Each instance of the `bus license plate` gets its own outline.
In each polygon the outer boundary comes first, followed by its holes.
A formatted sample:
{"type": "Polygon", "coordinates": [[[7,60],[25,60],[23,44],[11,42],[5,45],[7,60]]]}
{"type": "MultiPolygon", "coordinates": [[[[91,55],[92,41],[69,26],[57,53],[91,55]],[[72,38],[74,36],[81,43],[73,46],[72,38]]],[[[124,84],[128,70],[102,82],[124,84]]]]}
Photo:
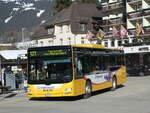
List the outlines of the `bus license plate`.
{"type": "Polygon", "coordinates": [[[45,94],[45,96],[52,96],[49,94],[45,94]]]}

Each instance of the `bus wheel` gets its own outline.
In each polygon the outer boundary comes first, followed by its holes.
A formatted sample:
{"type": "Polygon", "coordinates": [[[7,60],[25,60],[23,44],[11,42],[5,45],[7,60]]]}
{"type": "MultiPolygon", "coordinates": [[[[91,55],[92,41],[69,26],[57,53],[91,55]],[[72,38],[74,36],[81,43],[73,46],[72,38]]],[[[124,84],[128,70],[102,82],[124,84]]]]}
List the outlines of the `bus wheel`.
{"type": "Polygon", "coordinates": [[[90,81],[87,81],[86,83],[85,90],[85,94],[83,96],[84,99],[86,99],[90,97],[91,97],[92,91],[92,86],[90,81]]]}
{"type": "Polygon", "coordinates": [[[115,91],[117,87],[117,81],[116,77],[113,77],[112,80],[112,84],[111,91],[115,91]]]}

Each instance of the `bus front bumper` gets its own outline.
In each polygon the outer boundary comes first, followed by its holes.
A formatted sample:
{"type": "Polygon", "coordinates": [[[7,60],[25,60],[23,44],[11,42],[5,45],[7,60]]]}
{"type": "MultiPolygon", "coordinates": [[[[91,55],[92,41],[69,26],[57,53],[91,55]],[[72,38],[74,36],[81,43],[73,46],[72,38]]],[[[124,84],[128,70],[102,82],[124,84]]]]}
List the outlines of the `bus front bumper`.
{"type": "Polygon", "coordinates": [[[67,97],[71,96],[75,96],[74,95],[72,91],[68,91],[66,92],[40,92],[42,93],[34,92],[28,92],[26,93],[27,97],[31,98],[35,98],[38,97],[36,98],[41,97],[64,97],[69,96],[67,97]]]}

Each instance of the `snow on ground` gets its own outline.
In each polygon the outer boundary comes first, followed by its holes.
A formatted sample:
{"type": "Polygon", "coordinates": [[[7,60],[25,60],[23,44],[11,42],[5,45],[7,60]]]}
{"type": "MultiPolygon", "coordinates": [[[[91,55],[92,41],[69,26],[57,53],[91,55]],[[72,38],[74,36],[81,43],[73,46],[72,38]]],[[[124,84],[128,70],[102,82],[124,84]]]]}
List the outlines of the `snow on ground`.
{"type": "Polygon", "coordinates": [[[32,3],[25,3],[24,1],[22,5],[21,3],[21,8],[23,8],[23,11],[33,10],[37,10],[36,9],[34,6],[33,8],[34,4],[32,3]]]}
{"type": "Polygon", "coordinates": [[[18,8],[13,8],[13,11],[18,11],[20,9],[18,8]]]}
{"type": "Polygon", "coordinates": [[[40,17],[45,11],[46,10],[41,10],[37,13],[37,17],[40,17]]]}
{"type": "Polygon", "coordinates": [[[44,24],[46,21],[46,20],[44,20],[40,22],[42,23],[40,24],[44,24]]]}
{"type": "Polygon", "coordinates": [[[8,17],[7,20],[6,18],[4,22],[7,23],[12,19],[12,16],[8,17]]]}
{"type": "Polygon", "coordinates": [[[0,0],[3,1],[6,3],[11,2],[15,2],[17,0],[0,0]]]}
{"type": "Polygon", "coordinates": [[[32,7],[28,7],[30,8],[25,8],[24,11],[32,10],[36,10],[36,8],[32,7]]]}
{"type": "Polygon", "coordinates": [[[29,8],[34,6],[34,4],[32,3],[23,3],[22,6],[22,8],[29,8]]]}

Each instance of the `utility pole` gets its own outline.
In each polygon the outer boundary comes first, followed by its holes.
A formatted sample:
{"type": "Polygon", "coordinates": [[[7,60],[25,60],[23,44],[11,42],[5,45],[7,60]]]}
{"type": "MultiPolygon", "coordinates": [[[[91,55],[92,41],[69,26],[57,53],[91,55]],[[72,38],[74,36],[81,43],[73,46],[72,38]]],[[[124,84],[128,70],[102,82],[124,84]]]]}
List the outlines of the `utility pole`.
{"type": "Polygon", "coordinates": [[[22,39],[23,49],[25,45],[24,43],[24,39],[25,37],[24,32],[26,28],[22,28],[22,39]]]}
{"type": "Polygon", "coordinates": [[[0,93],[3,93],[3,83],[2,70],[2,65],[1,67],[2,62],[1,55],[0,56],[0,82],[1,82],[0,86],[1,84],[0,89],[0,93]]]}
{"type": "Polygon", "coordinates": [[[0,56],[0,80],[2,83],[2,68],[1,64],[2,64],[1,58],[1,54],[0,56]]]}
{"type": "Polygon", "coordinates": [[[74,44],[76,44],[76,33],[74,36],[74,44]]]}

